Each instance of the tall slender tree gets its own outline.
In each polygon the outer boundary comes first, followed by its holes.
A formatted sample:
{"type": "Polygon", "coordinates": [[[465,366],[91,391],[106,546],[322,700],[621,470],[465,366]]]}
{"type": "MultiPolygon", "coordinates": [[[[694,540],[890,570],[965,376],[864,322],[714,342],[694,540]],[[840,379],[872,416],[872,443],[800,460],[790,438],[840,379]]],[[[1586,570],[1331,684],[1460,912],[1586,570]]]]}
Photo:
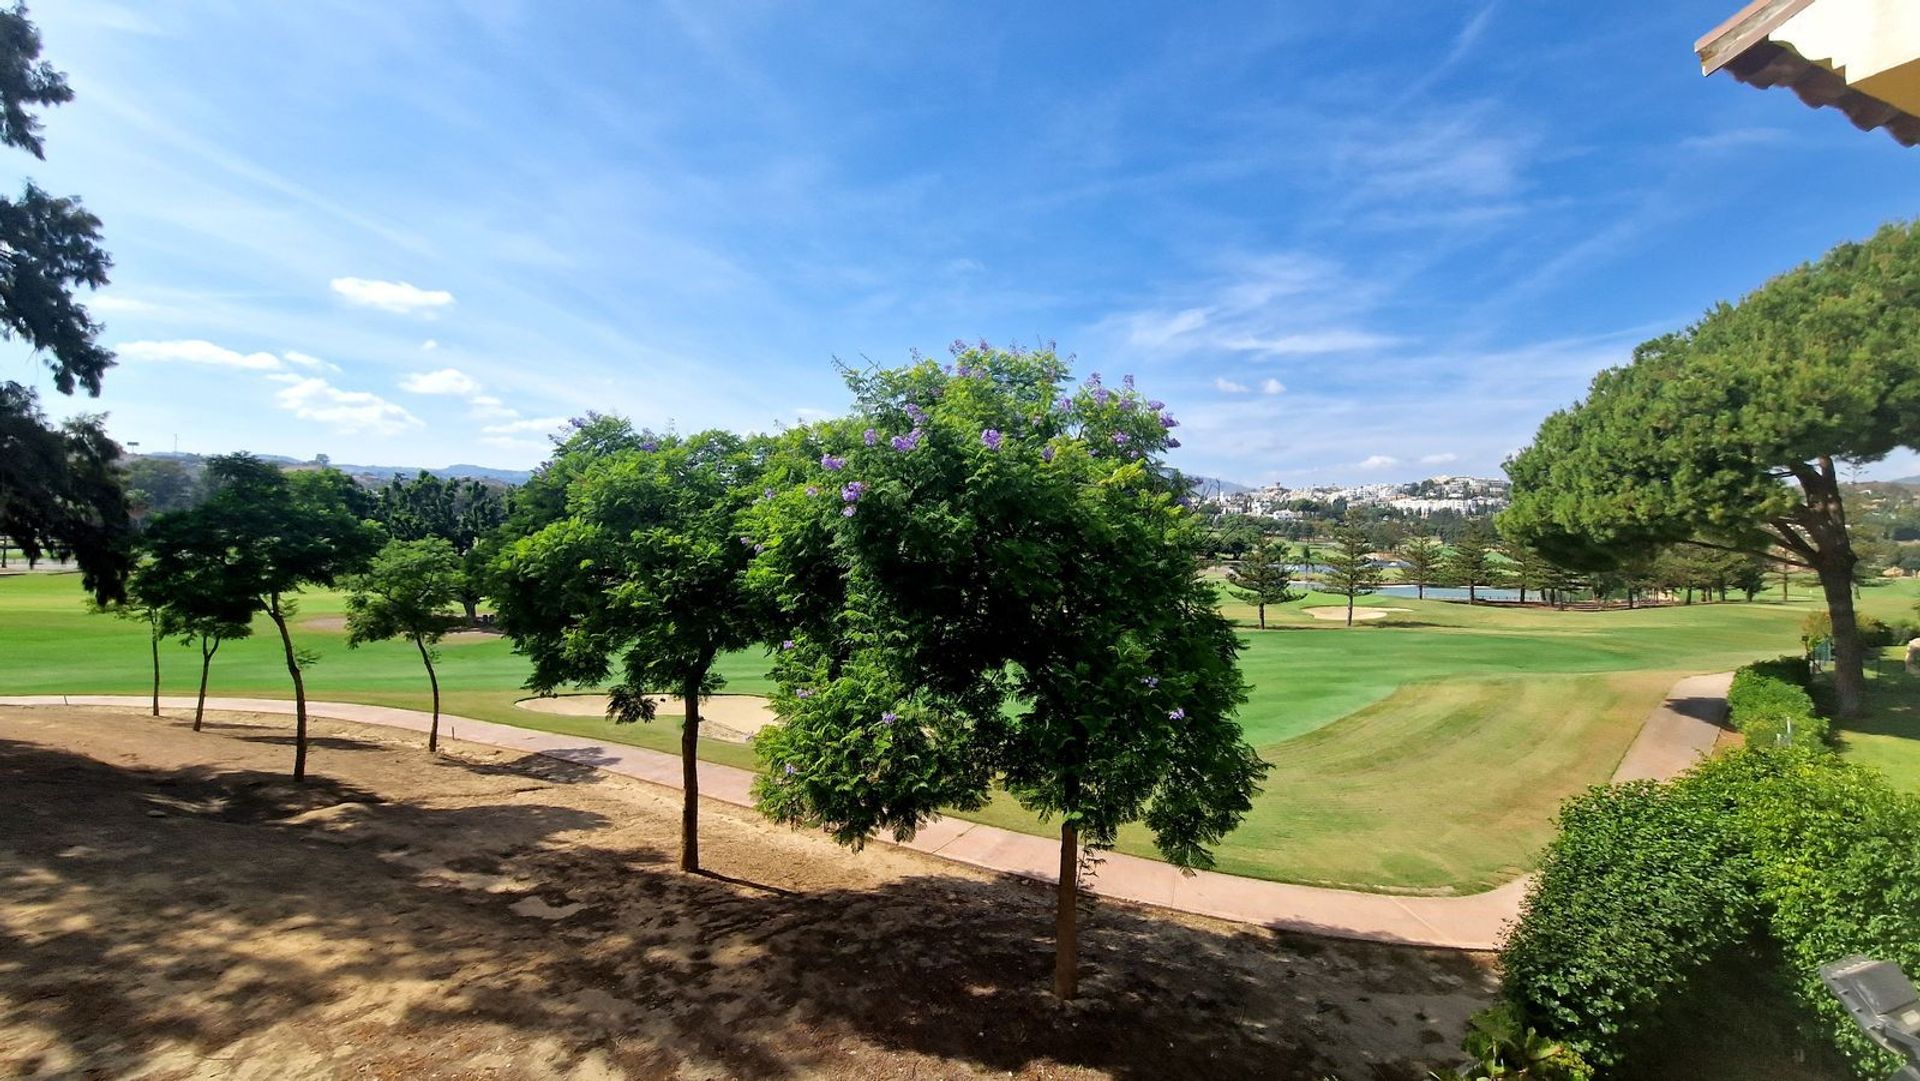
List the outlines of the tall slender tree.
{"type": "Polygon", "coordinates": [[[440,721],[441,693],[434,665],[440,640],[461,621],[450,609],[459,597],[462,578],[462,563],[451,542],[434,535],[416,540],[390,540],[374,557],[365,571],[348,579],[347,622],[349,648],[372,642],[404,637],[417,649],[429,680],[432,704],[428,749],[437,752],[440,721]]]}
{"type": "Polygon", "coordinates": [[[1854,610],[1854,553],[1839,482],[1842,463],[1875,461],[1900,448],[1920,447],[1920,256],[1920,223],[1888,226],[1863,243],[1841,245],[1820,260],[1773,279],[1735,305],[1719,305],[1688,329],[1640,345],[1631,364],[1599,374],[1584,401],[1545,420],[1532,443],[1508,464],[1516,496],[1505,516],[1511,527],[1561,557],[1601,568],[1626,554],[1689,539],[1755,555],[1774,554],[1817,573],[1833,619],[1835,709],[1843,718],[1859,714],[1865,696],[1864,651],[1854,610]]]}
{"type": "Polygon", "coordinates": [[[1417,599],[1424,599],[1425,588],[1436,582],[1440,573],[1445,551],[1443,543],[1436,537],[1425,535],[1411,536],[1402,542],[1395,554],[1407,566],[1402,579],[1416,586],[1417,599]]]}
{"type": "Polygon", "coordinates": [[[1077,903],[1082,849],[1112,846],[1123,824],[1143,819],[1165,856],[1180,867],[1209,866],[1211,848],[1240,820],[1265,769],[1232,718],[1245,688],[1236,664],[1239,642],[1200,569],[1206,543],[1198,517],[1181,507],[1185,484],[1159,460],[1176,424],[1161,404],[1092,376],[1078,388],[1065,388],[1065,366],[1052,354],[958,347],[950,372],[927,360],[904,369],[848,374],[857,402],[853,418],[789,435],[769,500],[749,514],[752,541],[764,547],[752,572],[795,628],[777,663],[779,722],[756,741],[770,769],[756,788],[761,807],[778,820],[819,825],[855,845],[882,828],[904,838],[941,810],[981,805],[997,779],[1020,804],[1060,825],[1054,991],[1064,1000],[1077,994],[1077,903]]]}
{"type": "Polygon", "coordinates": [[[1332,546],[1324,550],[1321,557],[1325,568],[1320,580],[1321,590],[1344,596],[1346,600],[1346,626],[1353,626],[1356,597],[1374,593],[1381,584],[1383,571],[1380,563],[1371,556],[1367,533],[1356,526],[1345,526],[1336,531],[1332,546]]]}
{"type": "Polygon", "coordinates": [[[167,613],[170,633],[199,648],[201,663],[194,717],[194,731],[201,731],[212,662],[223,642],[250,636],[254,603],[242,584],[229,571],[229,554],[224,547],[225,540],[205,518],[176,512],[160,514],[150,520],[140,544],[147,561],[135,574],[139,590],[157,600],[167,613]]]}
{"type": "Polygon", "coordinates": [[[670,692],[683,699],[681,746],[683,786],[681,868],[700,871],[697,756],[701,701],[724,684],[713,664],[720,655],[762,640],[761,624],[744,584],[753,541],[743,539],[735,517],[758,493],[759,455],[737,436],[714,430],[685,437],[631,432],[604,444],[564,443],[544,473],[568,477],[548,523],[505,544],[493,565],[494,596],[505,630],[534,662],[528,687],[547,694],[563,684],[597,685],[613,677],[608,714],[617,722],[652,721],[655,704],[650,694],[670,692]]]}
{"type": "Polygon", "coordinates": [[[1469,605],[1478,602],[1478,588],[1492,584],[1494,571],[1490,530],[1480,521],[1470,523],[1460,538],[1455,541],[1443,560],[1442,573],[1448,584],[1467,588],[1469,605]]]}
{"type": "Polygon", "coordinates": [[[1269,605],[1283,604],[1306,595],[1292,590],[1292,571],[1284,543],[1267,543],[1256,546],[1239,564],[1227,573],[1226,582],[1236,595],[1257,607],[1259,629],[1266,630],[1265,608],[1269,605]]]}

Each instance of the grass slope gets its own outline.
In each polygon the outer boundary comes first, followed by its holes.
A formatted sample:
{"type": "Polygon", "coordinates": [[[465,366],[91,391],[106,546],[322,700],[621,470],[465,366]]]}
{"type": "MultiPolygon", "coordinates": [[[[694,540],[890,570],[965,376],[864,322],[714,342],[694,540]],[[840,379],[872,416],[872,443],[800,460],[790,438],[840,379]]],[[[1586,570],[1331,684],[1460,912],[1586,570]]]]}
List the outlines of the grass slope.
{"type": "MultiPolygon", "coordinates": [[[[1218,851],[1221,868],[1258,877],[1424,891],[1482,888],[1526,866],[1560,798],[1610,774],[1646,713],[1678,674],[1719,670],[1792,650],[1812,592],[1796,583],[1794,603],[1726,604],[1593,613],[1494,608],[1373,596],[1360,603],[1411,610],[1355,628],[1315,621],[1300,609],[1345,601],[1320,594],[1268,610],[1269,631],[1252,630],[1252,609],[1228,598],[1224,607],[1248,629],[1242,665],[1254,692],[1240,716],[1250,739],[1276,767],[1247,822],[1218,851]]],[[[0,693],[145,693],[149,677],[144,626],[87,612],[73,575],[0,576],[0,693]]],[[[501,637],[465,636],[444,646],[440,669],[447,712],[673,751],[679,737],[672,721],[619,727],[597,719],[537,715],[513,708],[528,667],[501,637]]],[[[346,650],[338,593],[307,596],[296,626],[296,645],[318,654],[307,681],[312,697],[421,708],[426,702],[425,678],[410,646],[390,642],[346,650]]],[[[213,693],[285,698],[290,694],[273,629],[262,622],[254,639],[227,644],[214,663],[213,693]]],[[[721,666],[732,692],[767,691],[766,655],[756,650],[727,656],[721,666]]],[[[168,693],[191,693],[198,672],[193,649],[169,645],[163,654],[164,686],[168,693]]],[[[1895,615],[1912,610],[1914,582],[1869,588],[1863,608],[1895,615]]],[[[978,817],[1017,828],[1052,832],[1004,799],[978,817]]],[[[751,767],[750,748],[708,741],[704,758],[751,767]]],[[[1151,853],[1146,837],[1130,833],[1122,849],[1151,853]]]]}

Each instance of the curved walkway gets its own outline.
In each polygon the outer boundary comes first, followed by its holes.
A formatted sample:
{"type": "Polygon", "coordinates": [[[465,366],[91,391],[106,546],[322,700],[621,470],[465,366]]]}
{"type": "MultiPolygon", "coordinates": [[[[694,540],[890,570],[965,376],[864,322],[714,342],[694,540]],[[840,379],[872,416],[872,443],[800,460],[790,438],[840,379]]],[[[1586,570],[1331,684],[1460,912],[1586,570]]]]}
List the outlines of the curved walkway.
{"type": "MultiPolygon", "coordinates": [[[[1160,861],[1113,852],[1104,854],[1091,890],[1103,896],[1234,921],[1334,937],[1463,950],[1495,950],[1518,912],[1527,884],[1524,877],[1484,893],[1454,897],[1398,896],[1289,884],[1203,871],[1189,874],[1160,861]]],[[[1720,734],[1731,673],[1683,678],[1652,713],[1613,777],[1616,781],[1673,777],[1709,753],[1720,734]]],[[[442,714],[443,732],[450,738],[541,754],[675,788],[680,786],[680,764],[676,756],[632,746],[580,742],[579,738],[442,714]]],[[[1052,883],[1057,877],[1058,841],[948,817],[931,823],[903,847],[977,867],[1052,883]]],[[[425,732],[431,717],[420,711],[347,703],[309,701],[309,716],[425,732]]],[[[702,796],[737,806],[751,806],[751,771],[701,761],[699,771],[702,796]]],[[[150,700],[145,696],[0,696],[0,706],[143,706],[150,700]]],[[[219,697],[207,699],[207,709],[291,715],[294,703],[285,700],[219,697]]],[[[191,697],[162,696],[163,707],[192,709],[191,697]]]]}

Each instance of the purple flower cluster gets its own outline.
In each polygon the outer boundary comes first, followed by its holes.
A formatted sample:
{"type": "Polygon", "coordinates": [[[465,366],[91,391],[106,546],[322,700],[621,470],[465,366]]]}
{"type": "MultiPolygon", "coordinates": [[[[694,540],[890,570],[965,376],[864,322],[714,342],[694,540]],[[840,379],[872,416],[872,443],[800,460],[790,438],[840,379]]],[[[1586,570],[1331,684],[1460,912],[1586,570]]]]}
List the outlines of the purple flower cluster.
{"type": "Polygon", "coordinates": [[[1166,406],[1164,402],[1159,400],[1150,400],[1146,403],[1148,410],[1158,412],[1164,410],[1166,406]]]}
{"type": "Polygon", "coordinates": [[[1169,438],[1164,445],[1169,449],[1177,449],[1183,444],[1176,438],[1169,438]]]}
{"type": "Polygon", "coordinates": [[[775,490],[770,487],[764,490],[763,497],[764,501],[772,501],[775,497],[775,490]]]}
{"type": "Polygon", "coordinates": [[[788,778],[794,777],[797,773],[796,768],[791,764],[787,764],[783,766],[783,775],[788,778]]]}
{"type": "Polygon", "coordinates": [[[1135,378],[1131,373],[1123,375],[1122,380],[1123,386],[1126,390],[1131,391],[1135,389],[1135,378]]]}
{"type": "Polygon", "coordinates": [[[844,503],[857,503],[866,489],[865,483],[857,480],[848,483],[842,488],[841,497],[844,503]]]}
{"type": "Polygon", "coordinates": [[[823,469],[834,472],[842,470],[847,464],[845,459],[826,454],[820,460],[820,464],[823,469]]]}
{"type": "Polygon", "coordinates": [[[897,714],[892,711],[887,711],[882,714],[880,721],[882,725],[891,727],[898,719],[897,714]]]}
{"type": "Polygon", "coordinates": [[[1116,431],[1111,434],[1111,439],[1114,444],[1119,446],[1123,446],[1130,442],[1130,437],[1126,432],[1116,431]]]}
{"type": "Polygon", "coordinates": [[[811,698],[814,692],[808,688],[800,688],[795,690],[794,694],[796,698],[802,699],[811,698]]]}
{"type": "Polygon", "coordinates": [[[1103,387],[1096,386],[1093,391],[1092,396],[1096,404],[1104,406],[1109,401],[1112,396],[1111,392],[1103,387]]]}
{"type": "Polygon", "coordinates": [[[651,440],[645,440],[640,445],[640,449],[647,452],[653,452],[658,450],[659,445],[657,441],[651,440]]]}
{"type": "Polygon", "coordinates": [[[1151,689],[1157,687],[1160,681],[1158,676],[1148,676],[1142,678],[1140,682],[1145,686],[1151,689]]]}
{"type": "Polygon", "coordinates": [[[815,486],[810,485],[805,490],[805,494],[809,497],[816,497],[819,493],[819,489],[815,486]]]}
{"type": "Polygon", "coordinates": [[[1062,396],[1055,403],[1056,408],[1063,413],[1072,411],[1074,403],[1070,397],[1062,396]]]}
{"type": "Polygon", "coordinates": [[[740,536],[738,539],[743,547],[752,547],[755,542],[751,537],[745,536],[740,536]]]}
{"type": "Polygon", "coordinates": [[[795,644],[794,640],[789,639],[782,642],[780,648],[784,651],[791,651],[795,648],[795,644]]]}
{"type": "Polygon", "coordinates": [[[1183,720],[1187,716],[1186,711],[1182,708],[1175,708],[1168,713],[1168,719],[1176,721],[1183,720]]]}
{"type": "Polygon", "coordinates": [[[982,431],[980,438],[982,443],[990,450],[998,452],[1003,442],[1004,438],[1001,432],[996,429],[989,428],[982,431]]]}
{"type": "Polygon", "coordinates": [[[1179,426],[1179,422],[1170,413],[1162,412],[1159,417],[1159,423],[1163,429],[1171,429],[1179,426]]]}
{"type": "Polygon", "coordinates": [[[879,434],[875,428],[867,428],[863,433],[863,440],[865,445],[870,447],[876,445],[879,439],[879,434]]]}
{"type": "Polygon", "coordinates": [[[848,518],[855,516],[856,512],[856,508],[852,505],[847,505],[842,508],[840,516],[848,518]]]}
{"type": "Polygon", "coordinates": [[[924,434],[923,429],[916,427],[907,434],[893,436],[889,443],[895,451],[904,453],[914,450],[918,445],[924,434]]]}
{"type": "Polygon", "coordinates": [[[924,425],[928,418],[924,410],[916,404],[910,402],[905,404],[904,411],[916,426],[924,425]]]}
{"type": "Polygon", "coordinates": [[[964,340],[956,338],[950,343],[949,348],[950,355],[957,356],[963,353],[967,350],[968,346],[964,340]]]}
{"type": "Polygon", "coordinates": [[[1043,461],[1049,463],[1054,460],[1056,453],[1055,449],[1051,444],[1042,449],[1041,456],[1043,461]]]}

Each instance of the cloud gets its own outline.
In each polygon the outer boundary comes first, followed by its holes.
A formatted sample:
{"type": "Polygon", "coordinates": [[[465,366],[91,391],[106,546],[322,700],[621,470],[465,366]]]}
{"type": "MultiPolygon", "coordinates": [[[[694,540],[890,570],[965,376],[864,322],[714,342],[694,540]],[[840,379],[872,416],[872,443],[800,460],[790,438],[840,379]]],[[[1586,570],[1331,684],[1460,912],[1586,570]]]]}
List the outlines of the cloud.
{"type": "Polygon", "coordinates": [[[338,373],[342,371],[339,366],[328,361],[297,351],[286,351],[282,355],[285,360],[293,365],[311,370],[338,373]]]}
{"type": "Polygon", "coordinates": [[[85,303],[88,308],[97,312],[119,314],[149,312],[159,310],[160,305],[130,297],[124,297],[113,294],[100,294],[87,299],[85,303]]]}
{"type": "Polygon", "coordinates": [[[526,433],[549,433],[566,425],[571,421],[566,417],[555,416],[523,419],[483,427],[483,432],[490,435],[503,436],[526,433]]]}
{"type": "Polygon", "coordinates": [[[433,351],[439,349],[439,343],[433,339],[428,339],[421,343],[420,348],[423,351],[433,351]]]}
{"type": "Polygon", "coordinates": [[[1244,384],[1221,377],[1215,379],[1213,384],[1216,389],[1226,394],[1244,394],[1249,392],[1249,388],[1244,384]]]}
{"type": "Polygon", "coordinates": [[[481,384],[460,370],[449,367],[430,372],[410,374],[400,382],[401,389],[417,394],[468,397],[478,394],[481,390],[481,384]]]}
{"type": "Polygon", "coordinates": [[[1770,127],[1749,127],[1733,129],[1684,138],[1678,144],[1682,150],[1706,154],[1750,147],[1777,144],[1789,137],[1785,129],[1770,127]]]}
{"type": "Polygon", "coordinates": [[[1127,337],[1131,344],[1145,348],[1163,348],[1178,338],[1204,327],[1209,316],[1204,309],[1193,308],[1171,314],[1151,312],[1141,313],[1128,317],[1131,324],[1127,337]]]}
{"type": "Polygon", "coordinates": [[[1458,460],[1458,455],[1451,452],[1444,452],[1425,455],[1419,459],[1420,463],[1426,465],[1439,465],[1452,463],[1458,460]]]}
{"type": "Polygon", "coordinates": [[[392,282],[348,277],[334,278],[330,284],[333,291],[351,303],[400,314],[428,313],[454,304],[454,295],[444,290],[424,290],[405,282],[392,282]]]}
{"type": "Polygon", "coordinates": [[[1262,393],[1268,395],[1277,395],[1285,392],[1286,388],[1279,380],[1272,378],[1267,378],[1261,384],[1260,388],[1262,393]]]}
{"type": "Polygon", "coordinates": [[[498,397],[483,394],[472,396],[468,400],[473,416],[483,419],[497,419],[518,417],[518,411],[510,407],[506,407],[498,397]]]}
{"type": "Polygon", "coordinates": [[[1380,348],[1398,343],[1400,339],[1393,336],[1355,330],[1338,329],[1319,332],[1294,334],[1270,338],[1240,337],[1225,339],[1217,343],[1220,348],[1264,356],[1317,355],[1380,348]]]}
{"type": "Polygon", "coordinates": [[[282,369],[282,361],[272,354],[263,352],[243,354],[204,340],[136,341],[118,345],[115,350],[121,357],[135,361],[173,362],[258,371],[273,371],[282,369]]]}
{"type": "Polygon", "coordinates": [[[1374,470],[1389,468],[1400,464],[1400,460],[1394,456],[1376,454],[1366,458],[1358,464],[1359,469],[1374,470]]]}
{"type": "Polygon", "coordinates": [[[366,433],[388,435],[423,426],[423,422],[403,407],[370,392],[341,390],[319,377],[296,378],[275,394],[278,404],[298,417],[327,425],[342,434],[366,433]]]}

